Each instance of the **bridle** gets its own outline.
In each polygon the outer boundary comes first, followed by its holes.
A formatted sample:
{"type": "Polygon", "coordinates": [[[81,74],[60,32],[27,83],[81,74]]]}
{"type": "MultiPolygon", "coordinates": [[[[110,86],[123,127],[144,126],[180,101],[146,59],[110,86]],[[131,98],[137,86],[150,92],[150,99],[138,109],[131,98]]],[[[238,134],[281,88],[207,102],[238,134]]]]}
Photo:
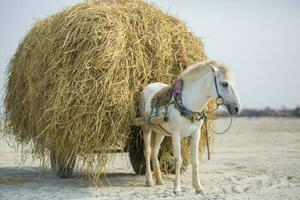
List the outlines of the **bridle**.
{"type": "MultiPolygon", "coordinates": [[[[217,104],[216,108],[211,111],[206,111],[206,114],[211,113],[215,111],[219,108],[219,106],[223,105],[228,106],[225,102],[219,91],[219,90],[217,82],[217,78],[215,70],[213,66],[211,64],[210,67],[212,69],[214,77],[214,83],[217,95],[217,97],[215,101],[216,101],[216,106],[217,104]]],[[[215,131],[212,127],[211,130],[216,134],[223,134],[227,132],[230,128],[232,124],[232,119],[233,119],[231,115],[230,116],[230,122],[227,128],[224,130],[220,132],[215,131]]],[[[206,128],[207,131],[207,116],[205,115],[204,121],[206,128]]]]}
{"type": "MultiPolygon", "coordinates": [[[[217,95],[216,102],[217,105],[215,109],[209,112],[205,112],[207,113],[210,113],[215,111],[222,105],[226,105],[223,98],[220,94],[218,86],[217,81],[216,73],[214,68],[211,64],[210,66],[213,72],[214,78],[214,82],[217,95]]],[[[208,121],[206,114],[204,120],[204,121],[206,132],[205,137],[206,135],[207,152],[208,160],[210,160],[210,152],[209,145],[208,130],[207,119],[208,121]]],[[[220,132],[215,131],[211,126],[211,129],[215,134],[223,134],[227,132],[230,128],[232,124],[232,116],[230,116],[230,122],[228,126],[224,131],[220,132]]]]}
{"type": "Polygon", "coordinates": [[[222,96],[220,94],[218,86],[217,81],[216,73],[214,68],[211,64],[210,67],[212,69],[214,77],[214,83],[217,95],[216,101],[217,107],[218,108],[219,106],[224,104],[224,100],[222,96]]]}

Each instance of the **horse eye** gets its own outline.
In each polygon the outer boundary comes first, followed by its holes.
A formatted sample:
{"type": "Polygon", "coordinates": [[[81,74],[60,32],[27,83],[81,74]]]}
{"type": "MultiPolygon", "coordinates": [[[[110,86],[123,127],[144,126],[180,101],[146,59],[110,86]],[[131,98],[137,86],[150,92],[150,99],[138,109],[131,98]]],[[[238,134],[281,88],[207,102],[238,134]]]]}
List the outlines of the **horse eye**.
{"type": "Polygon", "coordinates": [[[224,87],[228,87],[228,83],[227,82],[223,82],[222,85],[224,87]]]}

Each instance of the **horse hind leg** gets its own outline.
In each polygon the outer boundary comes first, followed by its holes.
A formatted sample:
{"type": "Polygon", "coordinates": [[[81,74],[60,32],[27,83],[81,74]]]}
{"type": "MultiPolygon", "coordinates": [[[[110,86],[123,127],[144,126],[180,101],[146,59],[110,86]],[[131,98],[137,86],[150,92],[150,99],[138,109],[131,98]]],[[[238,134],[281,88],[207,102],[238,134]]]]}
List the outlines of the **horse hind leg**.
{"type": "Polygon", "coordinates": [[[163,185],[164,183],[163,179],[162,178],[161,172],[159,164],[158,156],[160,148],[160,146],[164,138],[164,136],[156,133],[154,132],[152,132],[152,151],[151,155],[152,159],[152,164],[154,173],[156,180],[156,184],[159,185],[163,185]]]}
{"type": "Polygon", "coordinates": [[[143,126],[143,130],[144,148],[144,153],[146,165],[146,185],[150,187],[154,186],[153,185],[153,180],[152,176],[150,163],[151,149],[151,129],[145,126],[143,126]]]}

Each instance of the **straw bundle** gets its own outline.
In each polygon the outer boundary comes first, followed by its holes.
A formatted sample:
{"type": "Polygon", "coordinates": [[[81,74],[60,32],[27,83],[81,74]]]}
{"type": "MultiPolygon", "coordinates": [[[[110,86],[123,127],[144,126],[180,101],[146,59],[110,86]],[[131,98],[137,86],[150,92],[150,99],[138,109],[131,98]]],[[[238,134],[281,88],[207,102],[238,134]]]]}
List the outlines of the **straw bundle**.
{"type": "MultiPolygon", "coordinates": [[[[186,25],[175,17],[165,14],[157,8],[142,1],[136,0],[120,0],[116,1],[90,1],[81,3],[40,21],[37,21],[20,44],[10,64],[5,99],[7,129],[17,140],[21,144],[32,144],[32,153],[37,157],[43,159],[48,155],[50,149],[58,153],[63,152],[67,158],[75,154],[79,154],[84,164],[95,167],[97,175],[101,172],[106,161],[106,152],[111,149],[122,148],[126,145],[130,130],[130,125],[137,114],[138,95],[143,87],[150,82],[158,82],[170,83],[173,78],[179,75],[187,66],[199,61],[206,59],[201,40],[188,31],[186,25]]],[[[204,136],[201,144],[206,141],[204,136]]],[[[184,147],[183,152],[190,148],[184,147]]]]}

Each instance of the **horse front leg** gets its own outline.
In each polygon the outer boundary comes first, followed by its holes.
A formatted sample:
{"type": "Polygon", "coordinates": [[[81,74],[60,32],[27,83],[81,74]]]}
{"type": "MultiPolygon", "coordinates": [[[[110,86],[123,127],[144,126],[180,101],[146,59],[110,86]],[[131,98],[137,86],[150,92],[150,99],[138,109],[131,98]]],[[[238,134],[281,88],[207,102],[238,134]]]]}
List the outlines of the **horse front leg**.
{"type": "Polygon", "coordinates": [[[191,152],[192,170],[192,184],[195,189],[197,194],[202,193],[204,193],[204,190],[200,183],[199,176],[199,157],[198,153],[199,149],[198,150],[200,137],[201,132],[202,131],[198,130],[194,133],[193,132],[191,139],[192,139],[191,144],[191,152]]]}
{"type": "Polygon", "coordinates": [[[179,134],[176,134],[172,135],[172,141],[174,154],[175,162],[175,170],[176,174],[174,186],[174,194],[178,196],[179,195],[181,194],[180,177],[180,171],[182,163],[181,152],[181,142],[180,144],[181,139],[179,134]]]}
{"type": "Polygon", "coordinates": [[[146,185],[150,187],[154,186],[153,185],[153,180],[151,170],[150,160],[151,152],[151,129],[148,127],[144,126],[143,129],[144,148],[144,153],[146,165],[146,185]]]}

